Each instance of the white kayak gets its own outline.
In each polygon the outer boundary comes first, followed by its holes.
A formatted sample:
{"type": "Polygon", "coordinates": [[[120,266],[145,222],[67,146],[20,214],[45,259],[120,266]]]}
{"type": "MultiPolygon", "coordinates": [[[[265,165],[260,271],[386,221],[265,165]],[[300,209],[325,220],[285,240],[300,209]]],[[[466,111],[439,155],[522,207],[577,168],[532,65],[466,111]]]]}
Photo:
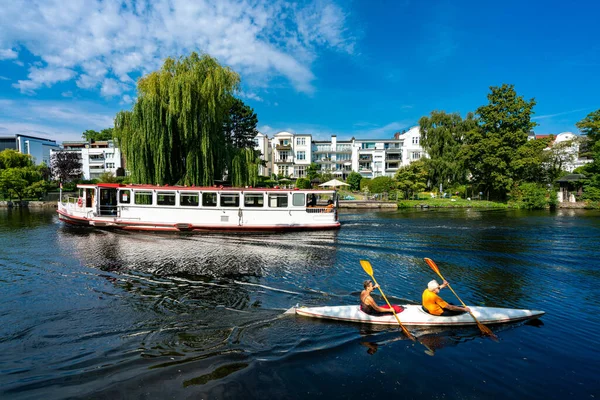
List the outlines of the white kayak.
{"type": "MultiPolygon", "coordinates": [[[[397,325],[398,323],[393,314],[381,316],[373,316],[362,312],[357,304],[347,306],[303,307],[293,307],[284,313],[289,314],[295,314],[308,317],[367,324],[384,325],[397,325]]],[[[404,309],[398,316],[403,325],[412,326],[459,326],[476,325],[475,321],[469,313],[453,316],[437,316],[429,314],[419,305],[403,305],[404,309]]],[[[471,313],[483,324],[498,324],[529,320],[541,317],[546,312],[534,310],[470,306],[471,313]]]]}

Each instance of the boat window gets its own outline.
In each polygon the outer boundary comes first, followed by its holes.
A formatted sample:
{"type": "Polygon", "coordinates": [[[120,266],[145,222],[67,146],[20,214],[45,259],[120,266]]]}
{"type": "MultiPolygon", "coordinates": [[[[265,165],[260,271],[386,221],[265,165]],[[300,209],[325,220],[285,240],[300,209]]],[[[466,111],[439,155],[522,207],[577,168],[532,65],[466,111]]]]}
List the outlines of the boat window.
{"type": "Polygon", "coordinates": [[[175,199],[176,197],[175,192],[157,192],[157,205],[175,206],[175,199]]]}
{"type": "Polygon", "coordinates": [[[134,203],[138,205],[152,205],[153,193],[151,192],[137,191],[135,192],[134,193],[134,203]]]}
{"type": "Polygon", "coordinates": [[[264,207],[264,195],[261,193],[254,193],[250,194],[245,194],[244,197],[244,206],[247,207],[264,207]]]}
{"type": "Polygon", "coordinates": [[[124,204],[129,204],[131,201],[131,191],[129,190],[120,190],[119,193],[119,203],[124,204]]]}
{"type": "Polygon", "coordinates": [[[269,194],[269,207],[276,207],[280,208],[287,207],[288,205],[288,198],[287,194],[269,194]]]}
{"type": "Polygon", "coordinates": [[[293,206],[304,206],[305,204],[305,197],[303,193],[294,193],[293,196],[292,200],[293,206]]]}
{"type": "Polygon", "coordinates": [[[207,207],[216,207],[217,203],[217,193],[213,192],[204,192],[206,193],[202,193],[202,206],[207,207]]]}
{"type": "Polygon", "coordinates": [[[192,193],[181,193],[180,196],[180,205],[183,206],[198,206],[199,204],[199,194],[194,192],[192,193]]]}
{"type": "Polygon", "coordinates": [[[221,194],[220,199],[220,203],[221,207],[239,207],[240,201],[240,195],[238,194],[221,194]]]}

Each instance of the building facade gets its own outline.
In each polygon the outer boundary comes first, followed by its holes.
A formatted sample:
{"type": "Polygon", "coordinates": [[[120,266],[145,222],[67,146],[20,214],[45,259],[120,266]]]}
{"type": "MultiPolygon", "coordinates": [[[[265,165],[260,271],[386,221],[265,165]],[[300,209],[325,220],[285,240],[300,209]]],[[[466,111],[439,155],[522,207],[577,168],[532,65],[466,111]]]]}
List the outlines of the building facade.
{"type": "Polygon", "coordinates": [[[311,163],[317,163],[320,173],[330,173],[341,179],[346,179],[351,172],[358,172],[364,177],[371,178],[382,176],[393,177],[398,169],[426,156],[420,144],[420,134],[419,127],[415,127],[391,139],[362,139],[338,140],[336,135],[332,135],[330,140],[312,140],[311,134],[296,134],[288,132],[280,132],[274,135],[272,139],[261,133],[255,138],[255,149],[260,150],[266,162],[272,161],[270,175],[268,169],[261,170],[261,175],[266,176],[275,175],[291,178],[299,178],[306,177],[306,172],[311,163]]]}
{"type": "Polygon", "coordinates": [[[83,179],[89,180],[98,178],[105,173],[111,173],[115,176],[120,176],[124,175],[123,163],[120,149],[114,146],[114,142],[111,140],[107,141],[99,141],[93,142],[83,141],[63,142],[63,148],[52,152],[61,151],[73,152],[78,154],[82,163],[82,171],[83,179]]]}
{"type": "Polygon", "coordinates": [[[56,141],[47,139],[25,135],[17,134],[13,136],[0,136],[0,151],[7,149],[13,149],[23,154],[30,155],[35,165],[39,165],[43,163],[50,166],[50,155],[52,150],[56,150],[61,148],[56,141]]]}

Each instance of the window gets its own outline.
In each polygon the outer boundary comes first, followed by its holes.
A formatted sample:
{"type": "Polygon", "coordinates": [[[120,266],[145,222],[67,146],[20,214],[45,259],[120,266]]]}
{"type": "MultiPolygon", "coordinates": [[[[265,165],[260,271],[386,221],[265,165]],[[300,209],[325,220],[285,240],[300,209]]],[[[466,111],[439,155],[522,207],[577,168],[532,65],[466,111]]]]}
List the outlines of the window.
{"type": "Polygon", "coordinates": [[[278,174],[282,176],[288,176],[288,166],[286,165],[279,165],[278,168],[278,174]]]}
{"type": "Polygon", "coordinates": [[[119,193],[119,203],[124,204],[129,204],[131,201],[131,195],[130,190],[120,190],[119,193]]]}
{"type": "Polygon", "coordinates": [[[180,206],[189,207],[193,206],[194,207],[198,206],[199,204],[199,194],[194,192],[190,193],[181,193],[180,196],[180,206]]]}
{"type": "Polygon", "coordinates": [[[293,194],[293,198],[292,200],[293,206],[304,206],[305,204],[305,197],[303,193],[295,193],[293,194]]]}
{"type": "Polygon", "coordinates": [[[306,176],[306,166],[302,166],[304,165],[300,166],[295,166],[296,173],[296,177],[301,178],[307,177],[306,176]]]}
{"type": "Polygon", "coordinates": [[[269,194],[269,207],[278,208],[284,208],[288,206],[288,198],[287,194],[269,194]]]}
{"type": "Polygon", "coordinates": [[[255,147],[260,147],[260,142],[258,138],[254,138],[254,143],[255,147]]]}
{"type": "Polygon", "coordinates": [[[413,160],[420,159],[421,157],[421,153],[419,152],[413,152],[412,154],[412,158],[413,160]]]}
{"type": "Polygon", "coordinates": [[[245,194],[244,197],[244,207],[264,207],[264,195],[261,193],[253,193],[251,194],[245,194]]]}
{"type": "Polygon", "coordinates": [[[220,199],[220,206],[223,207],[239,207],[240,201],[240,195],[238,194],[221,194],[220,199]]]}
{"type": "Polygon", "coordinates": [[[217,203],[217,194],[214,192],[204,192],[206,193],[202,193],[202,206],[205,207],[216,207],[217,203]]]}
{"type": "Polygon", "coordinates": [[[298,145],[305,145],[306,143],[305,138],[297,138],[296,143],[298,145]]]}
{"type": "Polygon", "coordinates": [[[297,160],[305,160],[306,158],[306,152],[304,151],[298,151],[296,154],[297,160]]]}
{"type": "Polygon", "coordinates": [[[109,168],[114,169],[115,167],[115,163],[111,162],[107,162],[106,164],[106,168],[109,168]]]}
{"type": "Polygon", "coordinates": [[[418,136],[414,136],[412,139],[412,144],[419,144],[419,138],[418,136]]]}
{"type": "Polygon", "coordinates": [[[157,192],[157,205],[168,206],[175,206],[175,201],[176,197],[175,192],[157,192]]]}
{"type": "Polygon", "coordinates": [[[134,203],[137,205],[152,205],[153,193],[151,192],[136,191],[135,193],[134,191],[134,203]]]}

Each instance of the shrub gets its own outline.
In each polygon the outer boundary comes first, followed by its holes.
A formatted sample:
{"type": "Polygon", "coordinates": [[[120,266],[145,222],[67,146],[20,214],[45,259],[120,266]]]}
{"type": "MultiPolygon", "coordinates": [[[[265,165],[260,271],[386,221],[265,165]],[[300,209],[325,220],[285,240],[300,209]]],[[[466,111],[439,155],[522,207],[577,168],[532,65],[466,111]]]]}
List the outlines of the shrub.
{"type": "Polygon", "coordinates": [[[301,189],[310,189],[311,187],[311,183],[309,179],[305,178],[298,178],[296,181],[295,186],[296,188],[301,189]]]}
{"type": "Polygon", "coordinates": [[[349,175],[346,181],[350,186],[350,190],[357,191],[361,189],[361,180],[363,179],[361,175],[357,172],[352,171],[349,175]]]}
{"type": "Polygon", "coordinates": [[[547,190],[539,184],[533,183],[523,183],[517,187],[514,187],[510,194],[511,199],[515,202],[517,207],[533,210],[534,209],[545,209],[548,205],[548,200],[546,196],[547,190]]]}

